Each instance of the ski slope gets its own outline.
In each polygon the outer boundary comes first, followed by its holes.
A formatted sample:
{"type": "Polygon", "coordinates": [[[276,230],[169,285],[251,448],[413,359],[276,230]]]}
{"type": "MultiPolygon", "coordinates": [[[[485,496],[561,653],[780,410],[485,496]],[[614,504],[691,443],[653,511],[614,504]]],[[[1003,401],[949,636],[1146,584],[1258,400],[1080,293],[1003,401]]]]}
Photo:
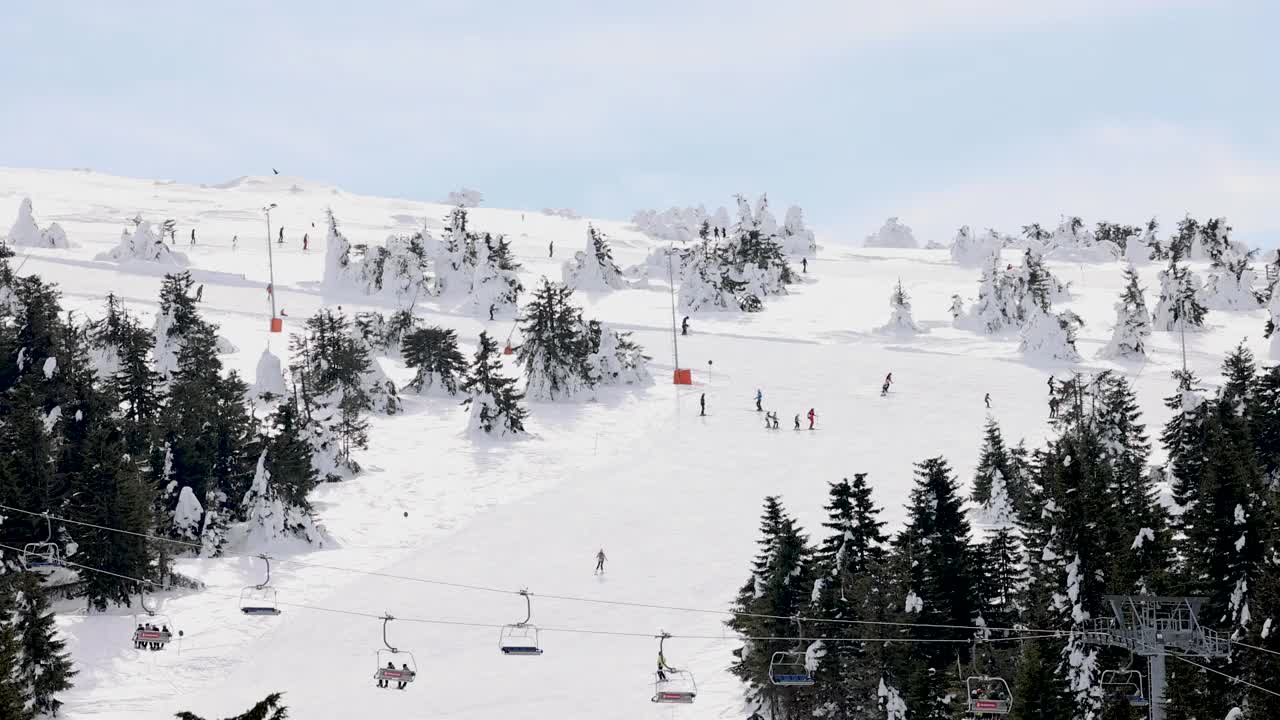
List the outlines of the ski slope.
{"type": "MultiPolygon", "coordinates": [[[[162,610],[186,636],[163,653],[134,650],[129,611],[89,615],[64,602],[60,619],[80,673],[65,699],[64,717],[103,720],[165,718],[182,709],[218,718],[240,712],[269,692],[282,691],[295,718],[728,718],[743,717],[740,685],[726,670],[735,644],[720,615],[655,607],[724,610],[749,572],[762,497],[776,493],[816,539],[829,481],[866,471],[891,529],[900,525],[915,461],[942,454],[968,483],[988,413],[999,421],[1008,441],[1037,445],[1046,434],[1045,380],[1072,367],[1027,362],[1014,339],[987,338],[950,327],[950,296],[976,294],[979,270],[953,265],[945,251],[861,249],[822,237],[823,247],[802,283],[758,314],[696,314],[679,346],[681,365],[694,369],[694,387],[672,386],[670,293],[664,284],[576,298],[594,316],[631,330],[652,356],[656,384],[645,389],[603,389],[595,402],[531,403],[527,437],[514,442],[477,440],[463,433],[464,411],[451,401],[405,394],[402,415],[372,417],[370,450],[356,455],[366,471],[352,481],[319,487],[314,502],[333,542],[325,547],[233,548],[225,558],[179,560],[179,571],[203,579],[209,590],[158,595],[162,610]],[[699,695],[693,706],[656,706],[650,702],[658,631],[699,637],[668,641],[667,658],[697,675],[699,695]],[[420,674],[407,691],[377,689],[372,678],[384,611],[401,618],[389,624],[391,644],[413,653],[420,674]],[[533,622],[544,627],[541,657],[502,656],[496,626],[524,619],[521,597],[476,588],[533,592],[533,622]],[[250,555],[268,550],[277,557],[271,573],[284,613],[276,617],[243,617],[236,606],[240,588],[262,581],[263,565],[250,555]],[[887,297],[899,277],[927,334],[904,339],[875,333],[890,314],[887,297]],[[757,387],[784,427],[768,432],[753,405],[757,387]],[[793,414],[817,410],[817,431],[791,431],[793,414]],[[590,572],[601,547],[610,558],[603,577],[590,572]],[[896,380],[888,397],[878,395],[887,372],[896,380]],[[699,394],[707,395],[708,417],[698,417],[699,394]]],[[[351,242],[382,242],[388,234],[439,227],[447,206],[354,195],[320,183],[281,176],[242,178],[222,185],[192,186],[74,171],[0,169],[0,227],[7,229],[23,197],[31,196],[40,226],[57,220],[77,248],[21,250],[13,265],[60,284],[66,309],[97,316],[109,291],[146,316],[155,313],[163,267],[94,261],[137,213],[154,222],[173,217],[195,281],[205,285],[202,310],[240,350],[223,359],[250,379],[263,348],[286,354],[288,334],[321,305],[390,311],[366,298],[322,293],[324,210],[331,207],[351,242]],[[278,305],[287,313],[284,336],[268,334],[266,229],[260,208],[273,202],[272,231],[284,224],[286,244],[273,248],[278,305]],[[310,233],[310,253],[301,252],[302,232],[310,233]]],[[[1181,363],[1177,336],[1156,332],[1143,364],[1117,365],[1092,359],[1110,335],[1114,301],[1122,285],[1121,264],[1050,264],[1073,287],[1071,307],[1087,322],[1078,342],[1084,371],[1112,368],[1133,379],[1150,429],[1169,417],[1160,400],[1172,390],[1169,373],[1181,363]]],[[[560,280],[560,262],[584,246],[586,223],[525,210],[473,209],[472,228],[508,235],[524,268],[526,288],[540,275],[560,280]]],[[[1264,359],[1263,313],[1210,313],[1207,332],[1187,336],[1187,362],[1211,384],[1223,353],[1242,339],[1264,359]]],[[[455,328],[468,356],[481,329],[504,340],[512,323],[482,321],[424,298],[414,309],[425,321],[455,328]]],[[[611,237],[620,266],[641,262],[652,243],[620,221],[592,220],[611,237]]],[[[379,361],[399,383],[411,376],[396,357],[379,361]]],[[[1140,268],[1151,306],[1156,265],[1140,268]]]]}

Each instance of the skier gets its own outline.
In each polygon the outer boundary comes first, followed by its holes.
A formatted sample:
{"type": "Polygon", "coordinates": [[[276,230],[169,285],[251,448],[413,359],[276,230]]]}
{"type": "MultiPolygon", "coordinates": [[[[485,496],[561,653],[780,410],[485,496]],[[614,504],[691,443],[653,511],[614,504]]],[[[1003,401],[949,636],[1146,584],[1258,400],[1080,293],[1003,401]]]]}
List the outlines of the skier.
{"type": "Polygon", "coordinates": [[[597,564],[593,574],[604,574],[604,565],[607,558],[602,548],[601,547],[596,556],[597,564]]]}
{"type": "Polygon", "coordinates": [[[802,272],[807,273],[807,258],[802,258],[802,272]]]}
{"type": "Polygon", "coordinates": [[[1055,379],[1053,375],[1051,375],[1047,382],[1050,400],[1055,396],[1055,379]]]}
{"type": "Polygon", "coordinates": [[[887,396],[890,386],[890,382],[886,380],[882,385],[880,396],[883,397],[887,396]]]}
{"type": "Polygon", "coordinates": [[[892,376],[892,372],[888,372],[886,376],[885,381],[884,381],[886,385],[892,384],[893,380],[892,376]]]}
{"type": "Polygon", "coordinates": [[[984,396],[984,402],[988,410],[991,406],[991,401],[990,394],[986,393],[984,396]]]}
{"type": "Polygon", "coordinates": [[[278,244],[283,246],[284,241],[283,236],[284,228],[282,225],[279,230],[278,239],[278,244]]]}
{"type": "Polygon", "coordinates": [[[700,416],[704,416],[706,415],[705,411],[706,407],[705,393],[700,394],[700,416]]]}
{"type": "Polygon", "coordinates": [[[1056,419],[1058,415],[1059,400],[1055,397],[1051,397],[1049,401],[1050,414],[1049,417],[1051,419],[1056,419]]]}
{"type": "Polygon", "coordinates": [[[489,307],[489,320],[492,321],[495,319],[494,314],[496,310],[496,306],[491,303],[489,307]]]}
{"type": "Polygon", "coordinates": [[[758,412],[762,411],[762,391],[758,388],[755,396],[756,410],[758,412]]]}
{"type": "Polygon", "coordinates": [[[304,236],[302,242],[302,248],[304,252],[307,252],[309,248],[309,234],[304,232],[304,236]]]}
{"type": "Polygon", "coordinates": [[[397,688],[402,690],[406,688],[408,680],[407,679],[413,674],[406,662],[402,666],[402,678],[406,678],[398,682],[397,688]]]}
{"type": "Polygon", "coordinates": [[[816,413],[814,409],[810,408],[807,414],[807,418],[809,423],[808,429],[811,430],[815,429],[814,426],[816,418],[816,413]]]}
{"type": "Polygon", "coordinates": [[[800,414],[797,413],[794,417],[794,430],[801,430],[801,423],[800,414]]]}
{"type": "Polygon", "coordinates": [[[660,648],[657,658],[657,677],[662,682],[667,682],[668,679],[665,671],[675,670],[669,666],[666,661],[662,651],[660,648]]]}
{"type": "Polygon", "coordinates": [[[548,246],[549,248],[549,256],[547,257],[551,258],[554,257],[554,241],[550,241],[548,246]]]}
{"type": "Polygon", "coordinates": [[[203,284],[198,286],[195,297],[195,302],[201,302],[203,293],[203,284]]]}
{"type": "Polygon", "coordinates": [[[233,253],[237,248],[238,244],[238,235],[233,235],[232,244],[233,253]]]}
{"type": "Polygon", "coordinates": [[[190,245],[193,246],[196,244],[196,232],[194,228],[192,228],[190,236],[190,245]]]}
{"type": "Polygon", "coordinates": [[[779,428],[779,420],[776,411],[767,414],[766,419],[772,422],[771,428],[775,430],[779,428]]]}
{"type": "Polygon", "coordinates": [[[689,329],[689,317],[685,316],[682,320],[681,325],[681,334],[687,337],[689,329]]]}

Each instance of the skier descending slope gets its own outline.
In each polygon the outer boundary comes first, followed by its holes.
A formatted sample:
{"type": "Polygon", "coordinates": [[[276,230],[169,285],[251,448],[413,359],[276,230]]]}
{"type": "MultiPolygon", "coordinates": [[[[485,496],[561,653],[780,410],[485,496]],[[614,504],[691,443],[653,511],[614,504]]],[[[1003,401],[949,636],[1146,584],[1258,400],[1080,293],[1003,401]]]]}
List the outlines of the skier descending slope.
{"type": "Polygon", "coordinates": [[[706,416],[706,397],[704,392],[700,396],[700,416],[706,416]]]}
{"type": "Polygon", "coordinates": [[[991,405],[991,398],[989,393],[984,394],[984,402],[987,409],[990,409],[991,405]]]}
{"type": "Polygon", "coordinates": [[[602,547],[596,555],[597,562],[594,574],[604,574],[604,565],[607,559],[602,547]]]}
{"type": "Polygon", "coordinates": [[[807,418],[809,423],[808,429],[811,430],[815,429],[816,413],[814,409],[810,408],[807,414],[807,418]]]}
{"type": "Polygon", "coordinates": [[[756,409],[757,413],[762,411],[762,391],[758,388],[755,397],[756,409]]]}
{"type": "Polygon", "coordinates": [[[801,430],[801,417],[798,412],[794,417],[794,430],[801,430]]]}

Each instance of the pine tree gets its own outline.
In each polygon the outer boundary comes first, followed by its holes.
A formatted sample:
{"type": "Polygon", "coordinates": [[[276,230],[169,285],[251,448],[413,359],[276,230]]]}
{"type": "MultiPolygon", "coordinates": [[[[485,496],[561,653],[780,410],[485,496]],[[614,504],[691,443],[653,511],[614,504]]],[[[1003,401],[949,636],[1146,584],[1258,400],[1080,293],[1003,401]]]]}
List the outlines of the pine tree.
{"type": "Polygon", "coordinates": [[[1012,474],[1008,455],[998,423],[989,417],[984,430],[984,439],[975,473],[970,499],[977,505],[984,505],[990,501],[994,473],[998,473],[1002,479],[1008,479],[1012,474]]]}
{"type": "Polygon", "coordinates": [[[1020,595],[1026,579],[1022,561],[1023,550],[1016,532],[1008,527],[998,527],[977,550],[981,572],[979,582],[979,591],[982,602],[980,613],[986,627],[1010,627],[1019,619],[1020,611],[1019,605],[1020,595]]]}
{"type": "MultiPolygon", "coordinates": [[[[225,720],[285,720],[289,717],[287,707],[281,703],[282,693],[272,693],[263,700],[257,703],[246,712],[225,720]]],[[[189,711],[182,711],[174,716],[179,720],[204,720],[203,718],[189,711]]]]}
{"type": "Polygon", "coordinates": [[[267,453],[266,468],[270,474],[273,489],[287,505],[298,508],[305,512],[311,512],[309,495],[319,481],[318,474],[312,461],[313,450],[307,440],[304,430],[305,421],[295,403],[287,401],[279,404],[270,417],[270,434],[263,440],[267,453]]]}
{"type": "Polygon", "coordinates": [[[406,366],[415,370],[414,378],[407,385],[417,393],[438,389],[451,396],[458,394],[458,381],[465,372],[466,361],[459,350],[455,331],[436,326],[414,330],[407,334],[403,341],[401,351],[406,366]]]}
{"type": "Polygon", "coordinates": [[[880,328],[880,332],[895,334],[916,334],[924,332],[923,328],[916,324],[913,318],[909,298],[902,286],[901,280],[899,279],[889,297],[889,304],[891,312],[888,322],[880,328]]]}
{"type": "Polygon", "coordinates": [[[1113,243],[1123,254],[1128,248],[1128,243],[1142,231],[1140,227],[1107,222],[1097,222],[1094,234],[1096,241],[1113,243]]]}
{"type": "Polygon", "coordinates": [[[468,395],[461,405],[470,408],[469,428],[491,434],[497,429],[501,435],[523,433],[523,421],[527,413],[519,403],[525,396],[515,389],[515,379],[504,377],[501,373],[501,357],[495,342],[482,330],[475,355],[467,376],[460,389],[468,395]]]}
{"type": "Polygon", "coordinates": [[[65,649],[66,642],[59,637],[50,603],[38,577],[30,573],[21,573],[16,580],[16,609],[15,622],[21,653],[18,674],[31,690],[31,709],[35,715],[56,715],[62,703],[55,695],[71,688],[71,680],[78,672],[73,669],[70,655],[65,649]]]}
{"type": "Polygon", "coordinates": [[[34,720],[34,713],[31,706],[32,694],[29,683],[22,673],[23,645],[16,618],[15,584],[18,574],[12,573],[0,576],[0,717],[15,720],[34,720]]]}
{"type": "Polygon", "coordinates": [[[517,351],[517,360],[524,369],[527,380],[527,395],[538,400],[553,400],[559,398],[570,398],[595,386],[600,380],[592,372],[587,360],[590,352],[589,340],[580,309],[571,303],[572,291],[566,286],[543,279],[532,299],[524,308],[521,329],[524,341],[517,351]]]}
{"type": "Polygon", "coordinates": [[[563,277],[565,285],[575,290],[601,291],[613,289],[620,289],[626,286],[626,282],[614,260],[607,236],[589,223],[587,229],[587,238],[585,250],[576,253],[572,262],[564,264],[563,277]]]}
{"type": "Polygon", "coordinates": [[[1133,266],[1129,265],[1125,271],[1126,286],[1115,306],[1117,315],[1112,337],[1101,353],[1103,357],[1132,359],[1145,356],[1145,338],[1151,334],[1151,317],[1146,307],[1142,289],[1138,283],[1138,275],[1133,266]]]}
{"type": "Polygon", "coordinates": [[[1156,328],[1165,331],[1192,330],[1202,327],[1208,311],[1199,299],[1200,289],[1200,280],[1187,266],[1179,264],[1177,254],[1171,256],[1169,267],[1159,273],[1161,288],[1159,300],[1153,314],[1153,322],[1156,328]]]}

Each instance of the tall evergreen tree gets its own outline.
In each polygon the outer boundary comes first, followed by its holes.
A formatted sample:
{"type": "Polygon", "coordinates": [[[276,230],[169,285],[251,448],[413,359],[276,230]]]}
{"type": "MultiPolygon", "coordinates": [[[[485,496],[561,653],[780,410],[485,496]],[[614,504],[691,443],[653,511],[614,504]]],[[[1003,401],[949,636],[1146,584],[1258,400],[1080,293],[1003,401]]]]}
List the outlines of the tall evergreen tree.
{"type": "Polygon", "coordinates": [[[491,339],[486,332],[481,332],[471,367],[460,389],[468,395],[462,405],[470,408],[469,428],[491,434],[497,431],[502,435],[523,433],[523,422],[528,412],[519,404],[524,395],[515,389],[515,379],[502,376],[501,369],[502,365],[496,342],[491,339]]]}
{"type": "Polygon", "coordinates": [[[414,378],[408,383],[408,387],[419,393],[429,390],[437,389],[451,396],[458,393],[458,383],[466,371],[466,362],[458,347],[455,330],[434,326],[412,331],[406,334],[402,342],[401,353],[406,366],[415,370],[414,378]]]}
{"type": "Polygon", "coordinates": [[[55,695],[71,688],[71,679],[78,673],[73,668],[70,655],[65,649],[66,642],[59,637],[49,599],[38,577],[31,573],[20,573],[15,581],[16,599],[15,623],[22,656],[18,669],[19,676],[29,689],[33,716],[56,715],[62,703],[55,695]]]}
{"type": "Polygon", "coordinates": [[[521,329],[524,340],[517,352],[518,363],[524,368],[527,380],[527,394],[534,399],[547,400],[572,397],[595,386],[600,379],[594,376],[587,361],[590,350],[586,326],[582,318],[581,309],[571,304],[572,291],[567,286],[544,279],[534,292],[533,298],[522,310],[523,318],[521,329]]]}
{"type": "Polygon", "coordinates": [[[1103,357],[1110,357],[1131,359],[1145,356],[1145,342],[1151,331],[1151,318],[1146,306],[1142,288],[1138,285],[1138,275],[1133,266],[1129,264],[1125,271],[1126,285],[1115,305],[1116,319],[1111,339],[1102,352],[1103,357]]]}

